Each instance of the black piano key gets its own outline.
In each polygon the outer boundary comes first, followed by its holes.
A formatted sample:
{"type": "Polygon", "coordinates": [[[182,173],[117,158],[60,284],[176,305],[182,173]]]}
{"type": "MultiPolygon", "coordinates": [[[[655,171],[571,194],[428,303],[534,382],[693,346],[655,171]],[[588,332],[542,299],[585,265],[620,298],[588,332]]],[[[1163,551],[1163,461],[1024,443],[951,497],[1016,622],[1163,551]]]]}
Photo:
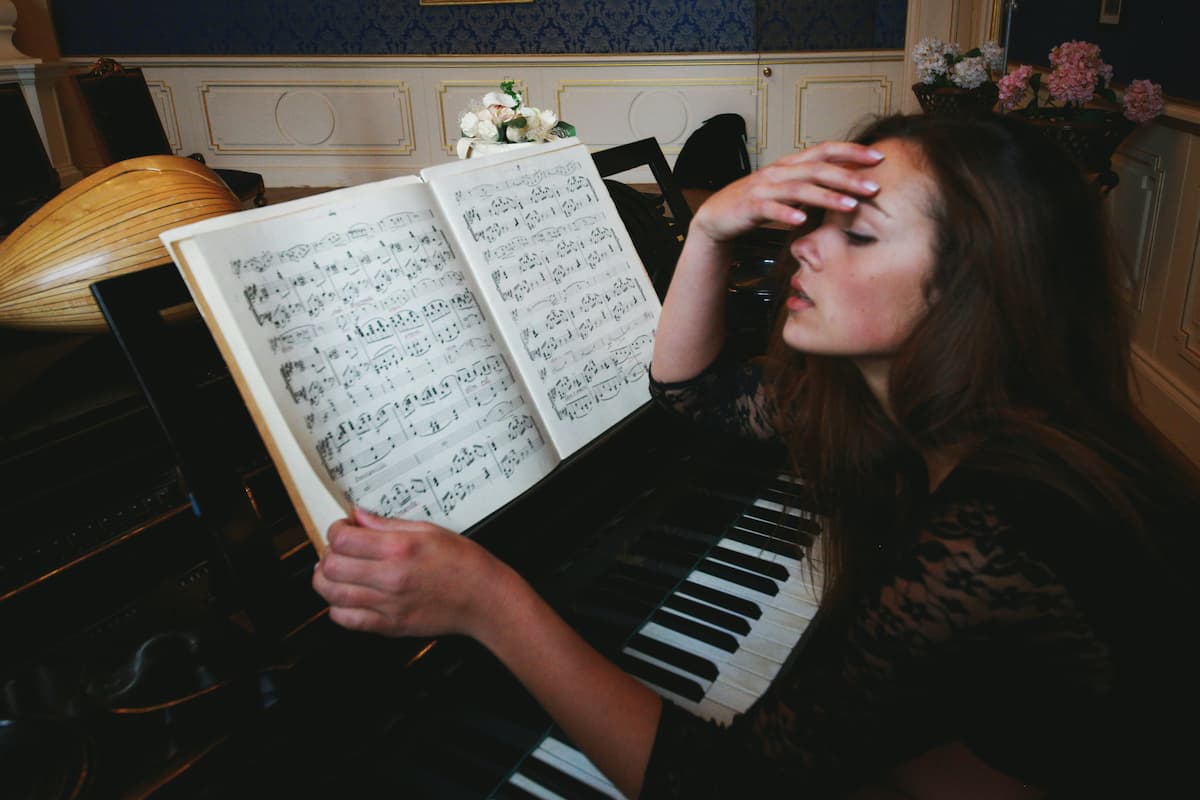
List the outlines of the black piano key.
{"type": "Polygon", "coordinates": [[[542,800],[538,796],[508,781],[506,781],[495,789],[492,794],[488,796],[488,800],[542,800]]]}
{"type": "Polygon", "coordinates": [[[716,627],[724,629],[739,635],[746,635],[750,632],[751,626],[745,618],[729,613],[689,598],[672,595],[663,603],[664,607],[698,618],[716,627]]]}
{"type": "Polygon", "coordinates": [[[719,674],[718,668],[713,662],[669,644],[655,640],[641,634],[637,634],[629,640],[629,646],[643,653],[709,681],[715,681],[719,674]]]}
{"type": "Polygon", "coordinates": [[[608,796],[593,787],[562,771],[538,759],[530,757],[523,762],[518,770],[520,774],[543,787],[565,798],[584,800],[611,800],[608,796]]]}
{"type": "Polygon", "coordinates": [[[736,525],[728,530],[725,538],[758,549],[797,560],[803,556],[803,549],[794,543],[752,532],[736,525]]]}
{"type": "Polygon", "coordinates": [[[762,615],[761,607],[751,601],[741,598],[720,590],[690,581],[686,581],[679,586],[678,592],[695,597],[739,615],[751,619],[759,619],[762,615]]]}
{"type": "Polygon", "coordinates": [[[735,551],[722,547],[718,547],[711,550],[710,557],[785,583],[789,579],[790,574],[786,567],[781,564],[770,562],[760,558],[735,551]]]}
{"type": "Polygon", "coordinates": [[[622,653],[617,660],[618,665],[628,673],[661,688],[669,690],[682,697],[697,702],[703,699],[704,691],[700,684],[676,673],[645,661],[627,653],[622,653]]]}
{"type": "Polygon", "coordinates": [[[755,509],[747,512],[740,516],[734,527],[753,531],[757,534],[794,545],[811,545],[812,537],[790,524],[782,524],[776,518],[775,512],[765,512],[761,509],[755,509]]]}
{"type": "Polygon", "coordinates": [[[821,533],[821,524],[815,518],[788,514],[752,506],[746,510],[745,516],[760,521],[764,524],[783,532],[785,537],[801,541],[810,540],[821,533]]]}
{"type": "Polygon", "coordinates": [[[697,566],[698,570],[729,581],[769,596],[773,597],[779,593],[779,588],[777,582],[729,565],[707,559],[697,566]]]}
{"type": "Polygon", "coordinates": [[[735,652],[738,647],[737,639],[730,634],[668,611],[660,610],[651,617],[651,621],[670,629],[729,652],[735,652]]]}

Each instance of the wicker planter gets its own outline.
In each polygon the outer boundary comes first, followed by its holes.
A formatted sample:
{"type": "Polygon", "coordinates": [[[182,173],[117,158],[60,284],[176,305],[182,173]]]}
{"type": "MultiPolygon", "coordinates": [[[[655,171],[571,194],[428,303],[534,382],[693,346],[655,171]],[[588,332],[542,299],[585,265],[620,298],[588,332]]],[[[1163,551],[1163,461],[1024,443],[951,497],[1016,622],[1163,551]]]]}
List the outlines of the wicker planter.
{"type": "Polygon", "coordinates": [[[990,113],[998,100],[998,89],[994,83],[987,83],[972,89],[966,89],[955,87],[937,87],[918,82],[911,87],[925,113],[958,116],[968,116],[990,113]]]}
{"type": "Polygon", "coordinates": [[[1137,126],[1117,111],[1103,112],[1099,119],[1093,117],[1083,121],[1068,119],[1064,117],[1028,117],[1029,121],[1046,135],[1054,140],[1076,160],[1087,173],[1101,173],[1109,171],[1111,158],[1116,148],[1137,126]]]}

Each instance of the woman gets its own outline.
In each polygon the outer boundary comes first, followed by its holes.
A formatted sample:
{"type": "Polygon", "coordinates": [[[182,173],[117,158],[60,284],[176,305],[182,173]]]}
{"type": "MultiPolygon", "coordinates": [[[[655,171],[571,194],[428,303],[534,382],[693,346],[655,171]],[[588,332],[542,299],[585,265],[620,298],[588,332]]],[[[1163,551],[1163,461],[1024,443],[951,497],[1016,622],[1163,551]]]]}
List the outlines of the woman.
{"type": "Polygon", "coordinates": [[[867,786],[912,797],[1095,796],[1118,786],[1119,763],[1136,764],[1141,790],[1164,779],[1171,743],[1148,728],[1163,708],[1183,701],[1182,662],[1171,652],[1194,604],[1172,564],[1185,530],[1167,502],[1185,496],[1136,420],[1130,396],[1126,318],[1095,192],[1059,151],[1021,123],[999,117],[973,121],[917,116],[880,119],[852,142],[826,143],[785,158],[719,191],[697,211],[664,305],[651,368],[652,389],[660,400],[699,420],[790,443],[797,466],[816,482],[826,509],[824,621],[805,650],[752,709],[727,729],[691,718],[621,672],[583,642],[511,571],[471,542],[424,523],[381,520],[361,512],[334,527],[313,582],[342,626],[392,635],[467,634],[486,645],[520,679],[570,737],[628,796],[843,796],[867,786]],[[768,367],[722,364],[723,302],[732,241],[766,222],[794,226],[788,292],[768,367]]]}

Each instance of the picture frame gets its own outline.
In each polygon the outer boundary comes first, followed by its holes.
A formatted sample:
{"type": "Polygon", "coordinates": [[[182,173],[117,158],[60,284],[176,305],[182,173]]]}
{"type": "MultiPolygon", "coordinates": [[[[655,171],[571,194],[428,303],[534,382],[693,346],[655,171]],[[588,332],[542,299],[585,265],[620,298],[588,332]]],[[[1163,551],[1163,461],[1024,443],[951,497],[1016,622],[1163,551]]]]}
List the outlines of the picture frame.
{"type": "Polygon", "coordinates": [[[459,5],[490,4],[523,3],[530,3],[534,0],[419,0],[419,6],[459,5]]]}
{"type": "Polygon", "coordinates": [[[1123,10],[1124,0],[1100,0],[1099,9],[1099,17],[1098,21],[1100,25],[1115,26],[1120,24],[1123,10]]]}

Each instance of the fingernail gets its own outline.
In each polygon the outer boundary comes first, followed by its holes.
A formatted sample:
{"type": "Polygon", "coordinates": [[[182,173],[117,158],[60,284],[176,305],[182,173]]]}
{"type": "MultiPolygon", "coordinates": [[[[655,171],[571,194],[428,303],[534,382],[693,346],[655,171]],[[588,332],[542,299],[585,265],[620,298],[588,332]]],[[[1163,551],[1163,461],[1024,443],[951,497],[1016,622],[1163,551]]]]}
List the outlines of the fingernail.
{"type": "Polygon", "coordinates": [[[873,158],[877,160],[881,160],[885,157],[884,153],[874,149],[868,150],[868,155],[873,158]]]}
{"type": "Polygon", "coordinates": [[[880,188],[879,184],[871,180],[867,180],[862,182],[862,187],[866,190],[872,192],[876,191],[880,188]]]}
{"type": "Polygon", "coordinates": [[[800,210],[795,210],[792,215],[793,222],[798,225],[804,223],[808,218],[806,213],[800,210]]]}
{"type": "Polygon", "coordinates": [[[852,197],[844,196],[839,199],[839,204],[846,208],[855,208],[858,204],[858,200],[852,197]]]}

